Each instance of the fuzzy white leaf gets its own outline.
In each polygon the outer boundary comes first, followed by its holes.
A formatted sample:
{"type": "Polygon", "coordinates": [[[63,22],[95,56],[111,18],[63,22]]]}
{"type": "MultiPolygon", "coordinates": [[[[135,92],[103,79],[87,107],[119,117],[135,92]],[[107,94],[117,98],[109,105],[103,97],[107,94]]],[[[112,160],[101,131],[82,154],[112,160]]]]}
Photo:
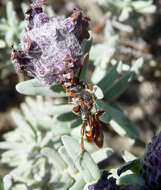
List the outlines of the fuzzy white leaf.
{"type": "Polygon", "coordinates": [[[81,148],[79,143],[73,138],[69,136],[63,136],[62,139],[64,146],[67,152],[70,156],[75,164],[77,168],[80,172],[82,175],[83,179],[87,182],[91,181],[93,179],[98,179],[100,175],[100,172],[97,165],[95,163],[89,153],[85,151],[78,160],[78,157],[81,152],[81,148]]]}
{"type": "Polygon", "coordinates": [[[27,81],[21,82],[20,83],[16,85],[16,89],[19,93],[27,95],[39,95],[43,96],[60,97],[65,97],[66,95],[64,91],[63,90],[63,89],[57,91],[57,89],[54,89],[54,86],[52,87],[47,86],[42,84],[39,80],[35,79],[32,79],[27,81]]]}
{"type": "Polygon", "coordinates": [[[5,48],[6,44],[5,45],[5,41],[1,40],[0,41],[0,48],[5,48]]]}
{"type": "Polygon", "coordinates": [[[156,9],[156,6],[152,4],[152,1],[150,0],[148,1],[137,1],[131,2],[132,7],[138,12],[145,14],[147,14],[154,13],[156,9]]]}

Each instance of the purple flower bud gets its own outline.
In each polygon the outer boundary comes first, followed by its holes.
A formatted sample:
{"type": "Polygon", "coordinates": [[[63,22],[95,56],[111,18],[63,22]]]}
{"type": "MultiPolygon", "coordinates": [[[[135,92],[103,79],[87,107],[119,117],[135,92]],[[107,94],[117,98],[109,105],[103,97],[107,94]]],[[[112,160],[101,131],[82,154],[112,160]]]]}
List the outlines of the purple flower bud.
{"type": "Polygon", "coordinates": [[[142,160],[141,161],[141,171],[147,185],[148,187],[149,185],[150,189],[160,190],[161,188],[161,133],[160,131],[159,135],[155,136],[152,138],[152,142],[149,143],[146,148],[146,151],[142,160]]]}
{"type": "Polygon", "coordinates": [[[74,79],[74,73],[79,70],[82,66],[81,62],[83,54],[81,44],[82,40],[89,37],[88,28],[88,22],[89,20],[86,15],[79,10],[75,9],[73,14],[68,18],[64,20],[58,17],[54,18],[50,18],[44,13],[42,9],[42,5],[44,4],[44,0],[35,0],[26,12],[29,16],[28,18],[29,22],[28,27],[28,31],[24,35],[21,41],[19,50],[13,50],[12,54],[11,59],[14,60],[17,71],[22,71],[26,73],[30,76],[38,78],[43,83],[48,85],[52,85],[58,83],[62,84],[67,87],[71,80],[74,79]]]}
{"type": "Polygon", "coordinates": [[[107,171],[104,171],[101,177],[97,182],[93,184],[88,186],[88,189],[91,190],[136,190],[135,186],[133,185],[117,185],[116,183],[116,179],[113,177],[108,178],[108,176],[111,174],[107,171]]]}

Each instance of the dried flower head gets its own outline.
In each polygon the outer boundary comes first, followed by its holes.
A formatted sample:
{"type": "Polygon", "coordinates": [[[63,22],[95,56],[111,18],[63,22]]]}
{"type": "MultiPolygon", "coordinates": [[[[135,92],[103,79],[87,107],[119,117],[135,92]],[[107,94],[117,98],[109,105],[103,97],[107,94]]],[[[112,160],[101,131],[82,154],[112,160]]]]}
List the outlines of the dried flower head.
{"type": "Polygon", "coordinates": [[[141,161],[141,168],[142,174],[146,182],[146,183],[150,188],[151,189],[160,190],[161,188],[161,133],[160,131],[159,135],[155,136],[152,138],[152,142],[149,143],[146,148],[146,151],[142,160],[141,161]]]}
{"type": "Polygon", "coordinates": [[[45,3],[44,0],[35,0],[30,6],[26,12],[29,21],[28,26],[28,31],[24,35],[21,41],[19,50],[13,50],[11,58],[15,63],[16,70],[26,72],[30,76],[38,78],[41,81],[46,84],[51,85],[55,83],[64,83],[69,81],[74,78],[74,72],[78,70],[82,67],[81,61],[83,54],[81,44],[82,40],[89,37],[88,28],[88,22],[89,20],[86,15],[76,8],[70,18],[63,19],[59,18],[49,18],[43,11],[42,7],[45,3]]]}

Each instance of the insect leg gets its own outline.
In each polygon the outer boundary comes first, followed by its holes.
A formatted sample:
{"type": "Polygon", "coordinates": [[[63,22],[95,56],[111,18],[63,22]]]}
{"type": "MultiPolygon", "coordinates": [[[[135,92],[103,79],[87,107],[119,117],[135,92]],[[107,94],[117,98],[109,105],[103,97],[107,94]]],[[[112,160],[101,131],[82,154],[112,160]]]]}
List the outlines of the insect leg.
{"type": "MultiPolygon", "coordinates": [[[[83,58],[81,63],[81,66],[83,66],[85,63],[86,60],[87,60],[87,57],[88,57],[89,53],[86,53],[83,58]]],[[[78,74],[78,79],[80,78],[81,71],[82,69],[80,69],[78,74]]],[[[81,68],[82,68],[82,67],[81,68]]]]}
{"type": "Polygon", "coordinates": [[[96,114],[96,118],[98,119],[100,117],[106,112],[108,111],[104,110],[99,110],[96,114]]]}
{"type": "Polygon", "coordinates": [[[87,122],[86,119],[83,123],[82,127],[81,128],[81,146],[82,152],[80,153],[83,153],[85,149],[84,148],[84,133],[87,122]]]}
{"type": "Polygon", "coordinates": [[[84,137],[83,139],[84,135],[84,131],[87,123],[87,121],[84,121],[81,128],[81,148],[82,150],[81,151],[76,158],[74,162],[74,166],[76,169],[76,163],[77,159],[81,157],[81,156],[85,150],[84,147],[84,137]]]}
{"type": "Polygon", "coordinates": [[[83,58],[83,59],[81,63],[82,67],[85,63],[85,61],[86,61],[89,54],[90,53],[86,53],[83,58]]]}

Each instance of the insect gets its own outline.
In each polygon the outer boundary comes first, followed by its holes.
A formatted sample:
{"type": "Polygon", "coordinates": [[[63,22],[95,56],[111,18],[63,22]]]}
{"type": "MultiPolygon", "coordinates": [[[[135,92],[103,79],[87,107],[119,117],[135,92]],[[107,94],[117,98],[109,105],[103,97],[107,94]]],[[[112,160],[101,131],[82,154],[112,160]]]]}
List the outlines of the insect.
{"type": "MultiPolygon", "coordinates": [[[[69,100],[68,100],[70,104],[74,105],[73,112],[77,115],[82,118],[83,123],[81,129],[81,148],[83,153],[84,151],[84,134],[86,137],[87,141],[92,142],[94,142],[98,147],[102,147],[103,143],[104,136],[103,135],[103,126],[107,125],[99,119],[106,111],[107,110],[101,110],[97,111],[96,104],[96,97],[94,91],[94,85],[92,84],[88,84],[82,81],[79,81],[79,79],[75,79],[71,81],[71,86],[66,89],[66,92],[69,98],[69,100]]],[[[86,54],[83,61],[84,63],[87,56],[86,54]]]]}

